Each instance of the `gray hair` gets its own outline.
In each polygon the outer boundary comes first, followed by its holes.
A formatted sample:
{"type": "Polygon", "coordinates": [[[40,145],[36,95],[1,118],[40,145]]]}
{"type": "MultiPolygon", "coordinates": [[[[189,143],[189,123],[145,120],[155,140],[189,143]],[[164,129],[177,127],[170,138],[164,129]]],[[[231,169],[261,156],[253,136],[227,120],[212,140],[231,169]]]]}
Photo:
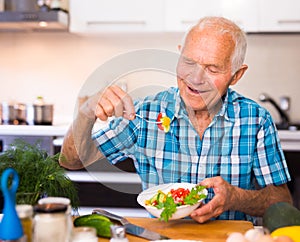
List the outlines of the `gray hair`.
{"type": "Polygon", "coordinates": [[[247,46],[246,34],[245,33],[240,27],[233,22],[225,18],[221,17],[205,17],[201,19],[200,19],[198,23],[191,28],[187,33],[184,38],[184,43],[186,38],[191,31],[195,29],[200,30],[207,28],[212,28],[218,33],[222,35],[228,33],[231,37],[235,45],[234,49],[235,48],[233,53],[231,57],[232,65],[232,74],[233,74],[241,67],[244,62],[246,54],[247,46]]]}

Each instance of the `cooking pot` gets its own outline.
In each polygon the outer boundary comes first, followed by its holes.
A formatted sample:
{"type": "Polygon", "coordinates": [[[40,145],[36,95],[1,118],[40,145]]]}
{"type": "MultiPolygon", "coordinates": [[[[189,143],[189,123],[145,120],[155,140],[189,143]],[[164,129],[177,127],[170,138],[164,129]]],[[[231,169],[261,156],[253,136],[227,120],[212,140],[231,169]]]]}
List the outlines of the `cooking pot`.
{"type": "Polygon", "coordinates": [[[34,120],[33,120],[35,125],[52,125],[53,119],[53,105],[51,104],[34,104],[33,107],[34,116],[34,120]]]}
{"type": "Polygon", "coordinates": [[[27,116],[27,108],[26,104],[20,103],[17,103],[13,104],[9,104],[8,107],[8,122],[11,124],[26,124],[27,116]]]}
{"type": "Polygon", "coordinates": [[[5,0],[5,10],[9,11],[24,12],[31,12],[36,11],[38,10],[38,6],[37,1],[33,0],[5,0]]]}

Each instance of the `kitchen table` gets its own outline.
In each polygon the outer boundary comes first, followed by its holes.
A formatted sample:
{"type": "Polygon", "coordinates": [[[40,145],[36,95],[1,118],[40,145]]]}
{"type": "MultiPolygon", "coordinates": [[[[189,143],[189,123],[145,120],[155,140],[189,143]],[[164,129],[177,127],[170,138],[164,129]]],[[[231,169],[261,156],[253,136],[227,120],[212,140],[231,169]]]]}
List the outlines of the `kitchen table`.
{"type": "MultiPolygon", "coordinates": [[[[234,221],[230,220],[216,221],[210,221],[206,223],[202,224],[196,223],[195,221],[183,219],[179,220],[172,220],[168,222],[164,222],[154,218],[127,218],[131,223],[135,224],[159,233],[163,235],[167,236],[171,239],[194,240],[205,242],[225,242],[229,234],[233,232],[239,232],[244,233],[249,229],[253,228],[253,224],[251,222],[243,221],[234,221]]],[[[145,239],[141,238],[131,235],[126,235],[130,242],[146,241],[145,239]]],[[[110,241],[107,239],[99,238],[99,242],[110,241]]]]}

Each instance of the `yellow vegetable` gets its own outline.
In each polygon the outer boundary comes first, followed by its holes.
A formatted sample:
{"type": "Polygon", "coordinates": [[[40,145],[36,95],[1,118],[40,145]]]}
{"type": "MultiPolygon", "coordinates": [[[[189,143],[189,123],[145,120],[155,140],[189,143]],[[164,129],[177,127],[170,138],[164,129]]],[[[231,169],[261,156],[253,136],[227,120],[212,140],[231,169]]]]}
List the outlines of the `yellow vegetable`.
{"type": "Polygon", "coordinates": [[[300,226],[289,226],[285,227],[282,227],[275,230],[271,233],[271,235],[273,238],[285,235],[286,236],[290,237],[294,242],[300,242],[300,226]]]}
{"type": "Polygon", "coordinates": [[[170,126],[171,120],[169,117],[165,116],[166,117],[161,118],[162,124],[164,126],[170,126]]]}
{"type": "Polygon", "coordinates": [[[170,127],[171,119],[167,116],[165,116],[161,118],[161,120],[164,131],[165,132],[167,133],[170,129],[170,127]]]}

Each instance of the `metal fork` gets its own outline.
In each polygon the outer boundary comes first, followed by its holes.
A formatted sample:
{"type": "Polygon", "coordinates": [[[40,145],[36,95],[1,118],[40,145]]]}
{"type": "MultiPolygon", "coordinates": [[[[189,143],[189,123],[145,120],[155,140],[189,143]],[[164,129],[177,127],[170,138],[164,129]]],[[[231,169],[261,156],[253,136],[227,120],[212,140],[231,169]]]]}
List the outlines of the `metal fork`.
{"type": "MultiPolygon", "coordinates": [[[[135,114],[135,116],[144,120],[149,123],[163,124],[162,123],[162,121],[157,121],[149,120],[146,118],[138,114],[135,114]]],[[[126,113],[125,109],[123,112],[124,113],[126,113]]]]}

